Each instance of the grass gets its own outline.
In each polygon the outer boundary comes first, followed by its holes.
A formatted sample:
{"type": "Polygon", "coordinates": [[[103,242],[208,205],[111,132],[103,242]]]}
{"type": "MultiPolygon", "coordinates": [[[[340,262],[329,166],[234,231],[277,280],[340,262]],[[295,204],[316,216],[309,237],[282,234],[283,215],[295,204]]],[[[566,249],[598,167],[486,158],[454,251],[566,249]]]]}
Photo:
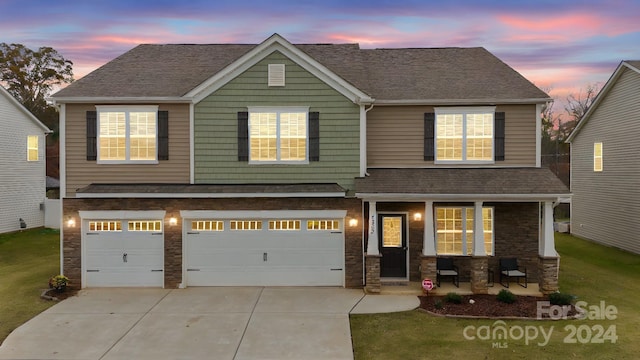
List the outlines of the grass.
{"type": "Polygon", "coordinates": [[[48,288],[48,278],[59,273],[59,231],[49,229],[39,228],[33,230],[4,234],[0,234],[0,344],[7,337],[9,333],[22,324],[54,304],[50,301],[42,300],[40,296],[42,289],[48,288]]]}
{"type": "Polygon", "coordinates": [[[477,329],[495,329],[500,326],[493,320],[451,319],[432,316],[418,310],[400,313],[351,316],[351,329],[354,347],[355,359],[531,359],[636,359],[640,350],[640,344],[637,340],[637,325],[640,320],[640,256],[603,246],[564,234],[556,233],[556,247],[561,256],[560,291],[570,293],[589,304],[589,310],[595,315],[590,306],[599,306],[602,300],[606,306],[615,306],[618,312],[616,320],[575,320],[539,321],[507,320],[505,325],[517,338],[519,329],[529,331],[532,337],[538,330],[538,337],[527,344],[525,340],[509,338],[505,341],[482,340],[477,338],[468,341],[463,334],[466,327],[473,326],[466,334],[485,336],[477,329]],[[600,325],[605,330],[614,328],[618,338],[615,343],[605,339],[604,343],[591,343],[587,340],[595,339],[600,325]],[[551,332],[550,341],[542,347],[537,344],[544,342],[540,331],[551,332]],[[571,335],[571,327],[579,329],[581,337],[571,335]],[[565,343],[565,339],[575,339],[577,343],[565,343]],[[588,342],[583,345],[580,340],[588,342]]]}

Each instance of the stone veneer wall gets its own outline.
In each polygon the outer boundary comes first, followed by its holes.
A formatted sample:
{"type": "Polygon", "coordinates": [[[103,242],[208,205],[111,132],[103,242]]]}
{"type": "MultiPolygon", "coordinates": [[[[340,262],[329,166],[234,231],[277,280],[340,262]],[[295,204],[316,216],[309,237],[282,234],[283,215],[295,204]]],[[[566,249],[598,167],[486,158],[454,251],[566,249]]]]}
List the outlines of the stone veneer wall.
{"type": "Polygon", "coordinates": [[[182,222],[180,218],[180,210],[347,210],[347,218],[345,222],[345,287],[361,287],[363,283],[363,263],[362,228],[363,224],[360,200],[339,198],[256,198],[208,199],[134,198],[108,199],[65,198],[63,202],[63,218],[74,217],[77,224],[74,228],[64,227],[63,251],[64,257],[63,265],[65,274],[75,286],[79,287],[81,283],[81,227],[78,211],[116,210],[165,210],[165,283],[164,288],[176,288],[182,281],[182,222]],[[359,219],[357,227],[348,227],[348,218],[359,219]],[[169,217],[177,217],[179,222],[176,226],[168,226],[169,217]]]}

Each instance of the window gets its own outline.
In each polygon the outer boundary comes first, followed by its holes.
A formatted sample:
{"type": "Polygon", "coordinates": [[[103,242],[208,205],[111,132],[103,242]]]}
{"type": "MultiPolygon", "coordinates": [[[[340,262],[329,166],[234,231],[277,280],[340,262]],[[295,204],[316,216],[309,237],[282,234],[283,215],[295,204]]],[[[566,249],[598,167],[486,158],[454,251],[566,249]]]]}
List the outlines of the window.
{"type": "Polygon", "coordinates": [[[135,220],[128,222],[128,231],[162,231],[162,220],[135,220]]]}
{"type": "Polygon", "coordinates": [[[256,220],[231,220],[230,223],[230,229],[233,230],[261,230],[262,228],[262,221],[256,220]]]}
{"type": "Polygon", "coordinates": [[[307,230],[340,230],[339,221],[337,220],[308,220],[307,223],[307,230]]]}
{"type": "Polygon", "coordinates": [[[98,106],[97,157],[98,162],[134,162],[139,163],[144,162],[157,163],[157,106],[131,107],[98,106]]]}
{"type": "Polygon", "coordinates": [[[30,161],[38,161],[39,156],[38,152],[39,138],[36,134],[32,136],[28,136],[27,139],[27,160],[30,161]]]}
{"type": "MultiPolygon", "coordinates": [[[[436,233],[437,253],[440,255],[471,255],[473,250],[474,228],[474,207],[440,207],[436,209],[436,233]]],[[[483,207],[482,210],[485,251],[487,255],[493,255],[493,208],[489,207],[483,207]]]]}
{"type": "Polygon", "coordinates": [[[270,220],[269,223],[269,230],[300,230],[301,222],[300,220],[270,220]]]}
{"type": "Polygon", "coordinates": [[[437,108],[435,119],[436,140],[435,145],[435,162],[494,162],[494,107],[478,107],[476,108],[437,108]]]}
{"type": "Polygon", "coordinates": [[[307,118],[308,108],[284,108],[280,109],[266,108],[249,108],[249,159],[250,163],[307,163],[308,144],[307,118]]]}
{"type": "Polygon", "coordinates": [[[191,223],[191,227],[193,231],[224,231],[224,222],[222,221],[210,220],[200,220],[198,221],[192,221],[191,223]]]}
{"type": "Polygon", "coordinates": [[[101,221],[89,221],[89,231],[106,232],[117,232],[122,231],[121,221],[105,220],[101,221]]]}
{"type": "Polygon", "coordinates": [[[596,142],[598,143],[594,143],[594,172],[602,172],[603,170],[603,147],[601,142],[596,142]]]}

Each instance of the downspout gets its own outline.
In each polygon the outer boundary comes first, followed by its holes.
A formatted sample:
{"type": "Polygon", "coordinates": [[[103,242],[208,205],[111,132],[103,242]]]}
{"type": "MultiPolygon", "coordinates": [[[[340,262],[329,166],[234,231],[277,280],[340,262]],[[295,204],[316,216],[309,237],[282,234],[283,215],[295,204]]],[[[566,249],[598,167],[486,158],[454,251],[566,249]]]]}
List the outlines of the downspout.
{"type": "Polygon", "coordinates": [[[66,116],[66,108],[65,104],[57,104],[53,99],[53,106],[58,108],[59,112],[59,165],[60,187],[60,203],[59,207],[60,215],[59,247],[60,255],[60,270],[59,274],[64,274],[64,245],[63,241],[64,237],[64,221],[63,202],[66,195],[66,116]]]}
{"type": "MultiPolygon", "coordinates": [[[[365,104],[360,104],[360,177],[363,177],[367,176],[367,128],[366,124],[367,120],[367,114],[374,106],[373,101],[368,108],[365,108],[365,104]]],[[[361,236],[362,240],[361,243],[362,265],[362,285],[365,285],[366,274],[365,259],[364,222],[363,223],[361,236]]],[[[362,218],[364,221],[364,206],[362,206],[362,218]]],[[[361,204],[364,204],[363,200],[361,204]]]]}

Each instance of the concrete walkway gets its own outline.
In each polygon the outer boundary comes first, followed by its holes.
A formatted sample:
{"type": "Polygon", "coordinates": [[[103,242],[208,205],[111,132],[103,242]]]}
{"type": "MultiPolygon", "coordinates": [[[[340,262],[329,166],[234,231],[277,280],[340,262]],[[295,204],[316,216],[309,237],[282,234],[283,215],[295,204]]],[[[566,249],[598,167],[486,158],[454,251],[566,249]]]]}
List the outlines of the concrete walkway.
{"type": "Polygon", "coordinates": [[[362,290],[337,288],[295,287],[210,287],[168,290],[164,289],[99,289],[83,290],[76,296],[63,301],[35,317],[11,333],[0,347],[0,359],[245,359],[353,359],[349,319],[349,313],[373,313],[411,310],[419,306],[419,299],[413,295],[365,295],[362,290]]]}

